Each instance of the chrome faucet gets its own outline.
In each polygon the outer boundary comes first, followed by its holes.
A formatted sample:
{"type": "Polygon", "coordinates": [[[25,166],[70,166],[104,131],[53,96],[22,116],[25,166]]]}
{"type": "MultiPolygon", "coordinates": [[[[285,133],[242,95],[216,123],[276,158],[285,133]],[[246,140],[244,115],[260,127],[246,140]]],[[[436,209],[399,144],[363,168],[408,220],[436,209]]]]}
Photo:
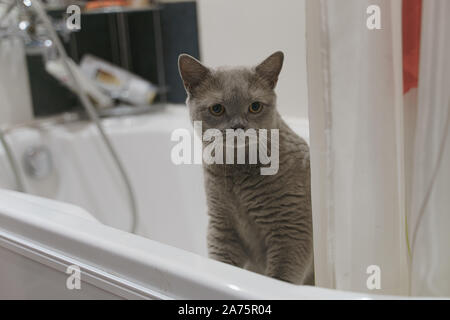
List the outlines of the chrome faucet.
{"type": "MultiPolygon", "coordinates": [[[[47,59],[54,59],[57,55],[56,49],[51,38],[42,23],[37,16],[36,11],[31,8],[31,0],[26,0],[22,1],[18,0],[0,0],[0,8],[3,3],[4,10],[0,12],[0,41],[5,39],[14,38],[18,38],[22,39],[27,53],[32,54],[42,54],[47,59]]],[[[72,31],[68,29],[62,19],[58,20],[51,19],[53,27],[63,39],[64,41],[68,41],[72,31]]]]}
{"type": "MultiPolygon", "coordinates": [[[[57,29],[51,19],[46,12],[44,7],[40,0],[0,0],[0,3],[6,4],[6,9],[4,14],[0,18],[0,31],[5,37],[18,36],[25,40],[26,45],[36,48],[53,48],[55,53],[59,56],[69,76],[69,79],[73,84],[78,97],[88,116],[95,125],[121,176],[127,192],[127,196],[129,200],[132,223],[130,231],[135,233],[138,224],[137,220],[138,218],[137,205],[133,188],[127,173],[112,144],[105,132],[98,113],[79,82],[73,70],[69,64],[69,58],[61,41],[57,33],[57,29]],[[11,16],[14,12],[17,18],[11,16]],[[12,18],[13,24],[8,18],[12,18]]],[[[9,159],[14,172],[17,173],[16,177],[19,188],[23,190],[23,186],[17,168],[17,163],[12,156],[8,144],[4,138],[3,132],[0,132],[0,141],[7,153],[11,158],[9,159]]],[[[51,50],[44,50],[52,54],[51,50]]],[[[0,39],[4,37],[0,35],[0,39]]]]}

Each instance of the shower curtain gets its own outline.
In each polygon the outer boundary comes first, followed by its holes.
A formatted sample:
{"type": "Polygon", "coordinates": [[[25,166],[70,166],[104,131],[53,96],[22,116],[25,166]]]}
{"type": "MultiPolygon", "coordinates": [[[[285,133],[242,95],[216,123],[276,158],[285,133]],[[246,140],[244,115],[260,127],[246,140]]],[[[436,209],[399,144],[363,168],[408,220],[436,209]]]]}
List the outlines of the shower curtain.
{"type": "Polygon", "coordinates": [[[419,81],[418,84],[416,126],[415,133],[411,196],[411,210],[408,214],[408,223],[412,255],[411,260],[411,294],[423,296],[450,296],[450,136],[449,128],[450,114],[450,39],[449,35],[450,25],[450,0],[423,0],[419,81]]]}
{"type": "Polygon", "coordinates": [[[313,215],[316,274],[316,285],[332,288],[362,292],[393,294],[408,294],[408,272],[405,228],[403,144],[401,21],[401,0],[345,0],[312,0],[307,2],[307,31],[309,104],[311,151],[313,215]],[[369,29],[367,20],[370,16],[367,12],[376,4],[381,20],[380,29],[369,29]]]}
{"type": "Polygon", "coordinates": [[[445,231],[450,228],[450,198],[447,193],[450,188],[450,140],[443,140],[448,134],[450,67],[450,40],[446,32],[450,27],[447,17],[450,13],[450,2],[442,0],[422,1],[380,0],[306,0],[306,13],[309,107],[316,284],[323,287],[362,292],[395,295],[450,295],[450,233],[445,231]],[[423,10],[423,30],[420,35],[420,17],[423,10]],[[418,52],[420,47],[420,74],[418,52]]]}

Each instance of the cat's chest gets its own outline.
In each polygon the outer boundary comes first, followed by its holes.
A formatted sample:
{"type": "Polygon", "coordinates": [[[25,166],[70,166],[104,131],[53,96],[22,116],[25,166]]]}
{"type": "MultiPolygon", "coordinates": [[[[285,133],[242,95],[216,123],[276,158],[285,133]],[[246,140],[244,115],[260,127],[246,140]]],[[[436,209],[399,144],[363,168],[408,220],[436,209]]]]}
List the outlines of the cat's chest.
{"type": "Polygon", "coordinates": [[[234,226],[241,239],[243,240],[245,244],[250,250],[252,252],[258,255],[264,254],[265,250],[264,246],[266,234],[265,230],[255,222],[255,211],[258,210],[257,200],[259,192],[260,191],[255,188],[258,183],[258,179],[253,179],[248,176],[246,180],[240,181],[230,181],[228,182],[231,187],[229,191],[234,205],[234,209],[232,213],[231,212],[234,226]],[[256,202],[250,200],[255,198],[256,202]]]}
{"type": "MultiPolygon", "coordinates": [[[[261,200],[264,198],[264,194],[268,192],[267,188],[270,184],[267,179],[272,179],[268,176],[261,176],[258,171],[242,170],[236,171],[228,170],[226,175],[221,175],[216,172],[207,172],[207,185],[206,185],[211,213],[220,212],[227,212],[229,221],[240,237],[251,252],[264,252],[264,245],[267,232],[264,227],[256,222],[259,211],[263,209],[261,200]]],[[[222,173],[226,168],[217,171],[222,173]]]]}
{"type": "Polygon", "coordinates": [[[264,230],[262,230],[248,214],[246,209],[242,208],[238,208],[233,214],[233,222],[234,228],[242,242],[243,246],[245,247],[250,259],[255,262],[263,261],[266,253],[265,240],[264,242],[265,236],[264,230]]]}

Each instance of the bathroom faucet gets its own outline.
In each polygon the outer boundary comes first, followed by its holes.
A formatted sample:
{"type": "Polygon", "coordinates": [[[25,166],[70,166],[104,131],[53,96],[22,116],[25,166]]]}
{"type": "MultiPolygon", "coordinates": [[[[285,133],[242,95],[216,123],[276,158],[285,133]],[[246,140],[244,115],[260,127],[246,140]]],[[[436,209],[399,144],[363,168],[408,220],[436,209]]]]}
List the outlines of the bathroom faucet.
{"type": "MultiPolygon", "coordinates": [[[[20,35],[24,42],[33,48],[52,48],[54,51],[45,50],[46,53],[55,54],[61,59],[63,66],[67,73],[69,81],[72,83],[79,99],[87,114],[96,127],[102,140],[114,162],[126,188],[129,201],[132,220],[130,231],[136,233],[138,214],[136,201],[134,191],[127,173],[114,147],[105,132],[98,113],[93,105],[74,72],[69,63],[69,58],[61,41],[57,33],[57,29],[45,10],[44,6],[40,0],[18,0],[10,1],[0,0],[0,3],[6,3],[7,9],[0,19],[0,40],[5,37],[8,37],[20,35]],[[16,22],[3,27],[4,22],[9,22],[8,18],[14,13],[19,15],[11,18],[16,22]],[[20,16],[24,20],[16,19],[20,16]],[[5,36],[1,36],[2,32],[5,36]]],[[[14,171],[18,166],[12,155],[4,138],[4,134],[0,132],[0,142],[10,157],[11,165],[14,171]]],[[[20,176],[16,174],[17,183],[20,184],[20,176]]]]}

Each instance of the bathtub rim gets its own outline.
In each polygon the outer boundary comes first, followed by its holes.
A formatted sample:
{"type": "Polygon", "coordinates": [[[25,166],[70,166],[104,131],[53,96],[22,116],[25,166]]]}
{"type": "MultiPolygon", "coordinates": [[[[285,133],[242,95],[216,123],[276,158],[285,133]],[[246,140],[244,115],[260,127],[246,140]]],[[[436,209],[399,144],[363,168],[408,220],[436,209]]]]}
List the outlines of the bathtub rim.
{"type": "Polygon", "coordinates": [[[124,298],[165,299],[348,299],[404,299],[408,297],[373,295],[306,286],[297,286],[273,279],[209,259],[196,254],[107,226],[92,220],[66,212],[63,205],[53,210],[49,209],[48,202],[41,207],[37,197],[6,190],[0,190],[0,204],[6,201],[8,205],[0,205],[0,245],[25,255],[43,264],[42,259],[52,268],[65,272],[64,267],[75,264],[81,267],[81,279],[102,289],[124,298]]]}

